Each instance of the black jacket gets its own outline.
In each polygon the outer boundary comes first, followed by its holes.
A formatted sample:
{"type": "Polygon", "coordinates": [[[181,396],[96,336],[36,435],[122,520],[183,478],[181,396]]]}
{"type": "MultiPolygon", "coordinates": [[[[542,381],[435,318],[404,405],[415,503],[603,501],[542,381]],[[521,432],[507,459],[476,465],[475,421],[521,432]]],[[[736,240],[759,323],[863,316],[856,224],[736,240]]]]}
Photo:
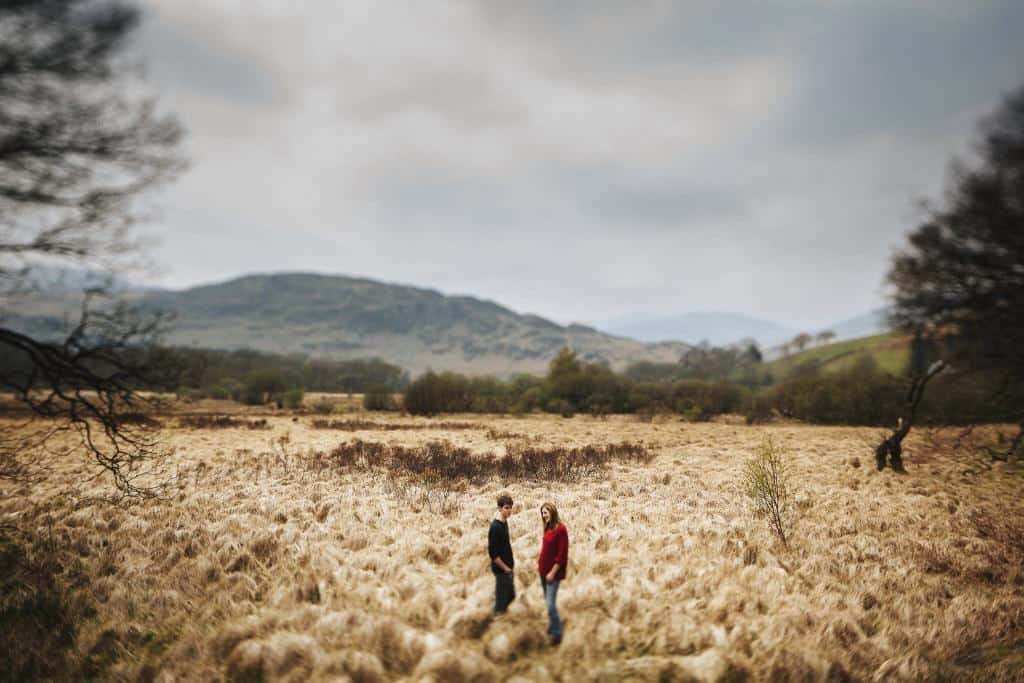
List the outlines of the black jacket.
{"type": "Polygon", "coordinates": [[[510,537],[507,523],[497,519],[493,519],[491,523],[489,531],[488,544],[488,554],[491,561],[491,568],[493,573],[497,575],[505,572],[498,565],[494,563],[495,558],[500,557],[509,568],[514,568],[514,560],[510,541],[510,537]]]}

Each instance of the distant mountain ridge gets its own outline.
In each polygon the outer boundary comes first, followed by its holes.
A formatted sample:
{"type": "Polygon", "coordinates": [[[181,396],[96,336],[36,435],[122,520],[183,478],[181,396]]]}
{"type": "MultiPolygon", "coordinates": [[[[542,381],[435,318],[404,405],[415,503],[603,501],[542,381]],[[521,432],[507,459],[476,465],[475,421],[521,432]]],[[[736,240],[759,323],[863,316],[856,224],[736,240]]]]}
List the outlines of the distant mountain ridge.
{"type": "Polygon", "coordinates": [[[743,314],[724,312],[696,312],[667,316],[654,316],[639,314],[631,314],[607,321],[592,323],[596,328],[609,333],[628,337],[648,342],[670,339],[695,344],[705,341],[714,346],[729,346],[748,339],[756,340],[763,349],[769,349],[790,340],[802,331],[815,335],[821,331],[830,330],[835,332],[837,341],[880,334],[888,330],[887,316],[888,308],[883,307],[851,318],[815,329],[799,330],[770,321],[743,314]]]}
{"type": "Polygon", "coordinates": [[[829,328],[836,334],[836,340],[854,339],[876,335],[889,331],[888,317],[890,313],[890,307],[881,307],[865,313],[836,323],[829,328]]]}
{"type": "MultiPolygon", "coordinates": [[[[679,342],[649,344],[604,333],[583,325],[562,326],[539,316],[515,312],[496,303],[467,296],[446,296],[435,290],[342,276],[301,273],[248,275],[224,282],[175,291],[163,290],[130,293],[134,302],[147,310],[173,311],[177,318],[164,340],[167,344],[222,349],[250,349],[279,353],[296,353],[339,360],[376,357],[396,364],[416,374],[427,369],[456,371],[471,374],[544,373],[550,361],[564,345],[570,347],[587,362],[605,362],[619,370],[636,361],[676,362],[689,346],[679,342]]],[[[54,326],[78,304],[67,297],[52,293],[20,304],[9,318],[37,333],[53,334],[54,326]]]]}
{"type": "Polygon", "coordinates": [[[755,339],[764,347],[790,339],[797,331],[774,322],[743,314],[720,312],[692,312],[678,315],[666,316],[628,315],[601,323],[593,323],[597,328],[611,333],[649,342],[671,339],[693,344],[706,341],[715,347],[733,344],[745,339],[755,339]]]}

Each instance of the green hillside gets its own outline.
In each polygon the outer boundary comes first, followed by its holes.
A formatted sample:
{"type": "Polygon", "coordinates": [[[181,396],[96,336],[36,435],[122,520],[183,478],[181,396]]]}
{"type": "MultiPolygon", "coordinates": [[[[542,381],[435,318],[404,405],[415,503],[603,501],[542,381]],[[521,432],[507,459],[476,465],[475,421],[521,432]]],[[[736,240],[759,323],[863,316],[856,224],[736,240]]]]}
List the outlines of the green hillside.
{"type": "Polygon", "coordinates": [[[873,358],[881,370],[893,374],[902,374],[909,360],[909,335],[894,332],[855,339],[819,346],[769,362],[764,365],[764,370],[770,373],[777,383],[815,365],[823,373],[835,372],[852,367],[861,357],[868,356],[873,358]]]}

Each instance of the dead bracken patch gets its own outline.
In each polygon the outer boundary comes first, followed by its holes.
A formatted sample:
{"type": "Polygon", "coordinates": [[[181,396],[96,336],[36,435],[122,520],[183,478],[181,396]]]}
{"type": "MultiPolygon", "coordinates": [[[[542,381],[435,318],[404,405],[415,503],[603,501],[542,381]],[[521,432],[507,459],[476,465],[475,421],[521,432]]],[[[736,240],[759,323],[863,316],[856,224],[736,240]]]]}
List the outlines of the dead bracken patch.
{"type": "Polygon", "coordinates": [[[312,464],[319,468],[326,466],[347,470],[368,470],[381,469],[394,474],[414,475],[429,480],[483,482],[495,476],[505,480],[583,481],[599,473],[611,462],[648,463],[654,456],[643,444],[625,442],[603,446],[587,445],[579,447],[539,447],[530,445],[510,444],[501,456],[492,452],[476,453],[445,441],[432,442],[420,447],[408,447],[356,440],[341,444],[329,452],[318,451],[311,454],[312,464]]]}
{"type": "Polygon", "coordinates": [[[488,428],[487,435],[489,439],[497,441],[508,440],[516,440],[525,438],[524,434],[512,431],[500,430],[493,428],[488,428]]]}
{"type": "Polygon", "coordinates": [[[311,426],[315,429],[319,429],[343,431],[409,431],[432,430],[464,430],[483,429],[484,425],[468,422],[445,421],[424,423],[385,423],[361,419],[336,419],[332,420],[321,418],[311,421],[311,426]]]}
{"type": "Polygon", "coordinates": [[[141,412],[128,412],[118,414],[117,419],[117,423],[125,425],[138,425],[150,428],[158,428],[163,425],[159,420],[151,416],[141,412]]]}
{"type": "Polygon", "coordinates": [[[227,415],[192,415],[179,418],[181,428],[196,429],[233,429],[270,430],[271,426],[266,418],[252,419],[237,418],[227,415]]]}

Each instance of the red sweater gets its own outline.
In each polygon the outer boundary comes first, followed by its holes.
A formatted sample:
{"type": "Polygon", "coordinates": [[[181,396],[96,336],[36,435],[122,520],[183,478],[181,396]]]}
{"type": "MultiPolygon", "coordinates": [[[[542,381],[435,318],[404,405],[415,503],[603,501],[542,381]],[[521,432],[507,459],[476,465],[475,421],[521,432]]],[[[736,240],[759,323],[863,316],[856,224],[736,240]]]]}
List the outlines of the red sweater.
{"type": "Polygon", "coordinates": [[[567,530],[564,524],[559,523],[556,528],[544,532],[541,551],[538,560],[538,568],[541,576],[546,577],[556,562],[559,566],[555,580],[561,580],[565,578],[568,559],[568,551],[569,543],[567,530]]]}

